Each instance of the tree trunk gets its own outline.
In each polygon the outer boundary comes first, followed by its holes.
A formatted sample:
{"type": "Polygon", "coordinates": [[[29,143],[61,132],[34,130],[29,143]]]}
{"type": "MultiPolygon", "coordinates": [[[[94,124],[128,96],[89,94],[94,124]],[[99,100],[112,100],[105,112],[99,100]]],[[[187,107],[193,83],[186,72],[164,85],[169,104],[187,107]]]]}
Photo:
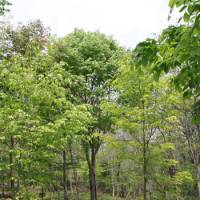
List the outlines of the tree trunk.
{"type": "Polygon", "coordinates": [[[90,192],[90,200],[97,200],[97,196],[96,183],[96,151],[94,147],[92,145],[90,148],[91,152],[90,154],[89,147],[86,147],[86,158],[88,165],[89,172],[89,176],[90,192]]]}
{"type": "Polygon", "coordinates": [[[143,155],[144,156],[143,159],[143,166],[144,164],[143,169],[144,184],[144,189],[143,187],[144,191],[144,200],[147,200],[147,164],[146,160],[147,162],[146,157],[146,144],[144,144],[143,155]]]}
{"type": "Polygon", "coordinates": [[[14,140],[13,136],[11,136],[10,141],[10,151],[11,149],[9,156],[10,172],[10,186],[12,197],[13,200],[15,199],[15,186],[14,179],[13,175],[14,177],[13,166],[13,156],[14,144],[14,140]]]}
{"type": "MultiPolygon", "coordinates": [[[[121,163],[118,163],[116,167],[117,169],[117,171],[116,174],[117,172],[116,177],[116,183],[119,183],[120,181],[120,173],[121,163]]],[[[116,196],[119,197],[120,197],[120,193],[121,187],[120,189],[120,184],[117,184],[116,196]]]]}
{"type": "Polygon", "coordinates": [[[200,163],[197,167],[197,184],[198,188],[199,200],[200,198],[200,163]]]}
{"type": "Polygon", "coordinates": [[[72,150],[72,145],[70,142],[69,147],[69,149],[70,153],[72,166],[73,170],[73,174],[75,183],[76,196],[77,200],[79,200],[80,199],[79,194],[78,186],[79,186],[78,180],[78,176],[75,164],[74,162],[74,158],[72,150]]]}
{"type": "Polygon", "coordinates": [[[89,172],[90,186],[91,200],[97,200],[97,196],[96,183],[96,156],[95,149],[93,148],[91,148],[91,164],[89,168],[89,172]]]}
{"type": "MultiPolygon", "coordinates": [[[[24,180],[24,176],[22,168],[22,166],[21,162],[19,162],[17,168],[18,166],[18,174],[17,187],[17,191],[19,200],[22,200],[21,187],[21,181],[20,181],[22,177],[22,180],[24,180]]],[[[22,154],[20,153],[19,161],[20,160],[22,159],[22,154]]]]}
{"type": "Polygon", "coordinates": [[[143,120],[142,124],[143,128],[143,191],[144,189],[143,194],[144,192],[143,196],[143,199],[146,200],[147,200],[147,143],[146,139],[145,126],[145,109],[144,102],[142,102],[143,104],[143,120]]]}
{"type": "Polygon", "coordinates": [[[111,172],[112,174],[111,173],[112,181],[112,197],[114,200],[115,196],[115,185],[114,174],[114,170],[113,167],[111,172]]]}
{"type": "Polygon", "coordinates": [[[4,196],[5,189],[4,180],[4,176],[2,176],[2,195],[4,196]]]}
{"type": "Polygon", "coordinates": [[[63,182],[64,196],[64,200],[69,200],[68,195],[67,187],[67,183],[66,168],[66,150],[64,150],[63,153],[63,182]]]}

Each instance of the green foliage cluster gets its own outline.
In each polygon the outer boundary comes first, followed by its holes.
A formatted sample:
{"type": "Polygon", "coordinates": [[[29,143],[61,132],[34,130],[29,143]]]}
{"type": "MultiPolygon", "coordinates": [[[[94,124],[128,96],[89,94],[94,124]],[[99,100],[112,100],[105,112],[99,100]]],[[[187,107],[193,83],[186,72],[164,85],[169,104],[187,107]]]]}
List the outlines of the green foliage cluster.
{"type": "MultiPolygon", "coordinates": [[[[49,29],[43,26],[42,22],[38,20],[14,28],[9,22],[1,21],[0,38],[0,198],[28,200],[37,199],[71,199],[82,200],[86,199],[97,200],[123,199],[130,200],[198,200],[200,195],[200,129],[199,125],[200,107],[200,74],[199,65],[200,61],[199,2],[195,0],[170,0],[169,5],[172,10],[177,7],[183,15],[182,20],[183,24],[176,26],[170,26],[162,32],[158,39],[148,39],[140,43],[132,51],[121,47],[114,39],[99,32],[87,32],[77,28],[71,33],[61,38],[50,37],[49,29]]],[[[0,14],[3,15],[10,3],[6,1],[0,1],[0,14]]]]}
{"type": "Polygon", "coordinates": [[[6,14],[4,13],[9,11],[9,9],[6,9],[8,8],[6,7],[11,5],[10,1],[4,0],[0,0],[0,16],[6,14]]]}

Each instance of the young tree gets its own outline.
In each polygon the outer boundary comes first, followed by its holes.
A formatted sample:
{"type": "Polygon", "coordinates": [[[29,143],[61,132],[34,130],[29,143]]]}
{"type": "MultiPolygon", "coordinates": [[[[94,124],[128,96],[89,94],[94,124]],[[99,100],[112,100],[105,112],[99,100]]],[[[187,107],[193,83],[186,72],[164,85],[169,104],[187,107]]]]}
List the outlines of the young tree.
{"type": "MultiPolygon", "coordinates": [[[[118,127],[122,132],[129,133],[135,141],[134,144],[137,148],[135,148],[135,160],[138,165],[143,166],[142,171],[139,170],[138,174],[143,176],[143,199],[145,200],[150,199],[152,194],[156,197],[155,193],[159,187],[164,194],[162,198],[167,199],[170,191],[172,194],[172,188],[168,187],[166,182],[170,183],[174,185],[173,181],[170,177],[174,177],[176,173],[172,174],[166,172],[172,168],[175,168],[178,162],[174,159],[173,154],[169,155],[173,148],[173,144],[168,144],[162,137],[168,132],[174,131],[178,125],[177,115],[176,110],[173,109],[177,100],[177,98],[173,92],[168,87],[169,82],[165,77],[157,83],[153,78],[148,69],[136,66],[130,55],[126,55],[121,62],[121,67],[114,83],[118,93],[116,94],[117,98],[116,105],[107,108],[108,110],[113,111],[113,115],[118,117],[117,123],[118,127]],[[163,185],[163,189],[158,185],[163,185]],[[160,159],[157,161],[158,156],[160,159]],[[166,178],[160,178],[164,176],[166,178]]],[[[178,197],[179,195],[177,191],[175,191],[173,196],[178,197]]],[[[188,179],[191,179],[190,174],[188,179]]]]}
{"type": "MultiPolygon", "coordinates": [[[[189,26],[181,26],[177,27],[171,26],[165,29],[158,40],[147,40],[141,43],[136,47],[135,54],[135,59],[139,65],[142,64],[147,67],[150,66],[153,72],[157,77],[161,77],[165,73],[171,75],[173,84],[174,84],[180,93],[182,93],[184,98],[193,101],[192,115],[191,116],[193,119],[193,123],[196,124],[196,129],[193,133],[195,137],[197,130],[198,132],[199,120],[199,115],[200,111],[199,106],[200,105],[199,98],[200,95],[199,90],[200,86],[199,77],[200,72],[199,68],[200,54],[199,56],[200,48],[199,43],[200,39],[200,35],[198,29],[194,32],[193,27],[189,26]]],[[[196,168],[197,168],[197,179],[198,185],[200,185],[199,176],[199,151],[197,150],[196,168]]],[[[193,140],[195,146],[199,144],[198,137],[197,140],[193,140]]],[[[195,20],[199,20],[198,18],[195,20]]],[[[199,192],[200,195],[200,189],[199,192]]]]}

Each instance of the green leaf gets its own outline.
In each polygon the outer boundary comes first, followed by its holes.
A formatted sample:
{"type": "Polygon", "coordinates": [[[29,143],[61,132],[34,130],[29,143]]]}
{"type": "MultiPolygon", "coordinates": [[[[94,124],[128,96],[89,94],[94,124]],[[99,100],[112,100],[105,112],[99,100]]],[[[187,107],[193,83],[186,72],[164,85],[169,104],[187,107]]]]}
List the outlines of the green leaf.
{"type": "Polygon", "coordinates": [[[175,4],[175,0],[171,0],[169,1],[169,5],[172,9],[173,8],[175,4]]]}
{"type": "Polygon", "coordinates": [[[185,22],[189,22],[190,20],[190,15],[187,13],[185,13],[183,17],[183,19],[185,22]]]}

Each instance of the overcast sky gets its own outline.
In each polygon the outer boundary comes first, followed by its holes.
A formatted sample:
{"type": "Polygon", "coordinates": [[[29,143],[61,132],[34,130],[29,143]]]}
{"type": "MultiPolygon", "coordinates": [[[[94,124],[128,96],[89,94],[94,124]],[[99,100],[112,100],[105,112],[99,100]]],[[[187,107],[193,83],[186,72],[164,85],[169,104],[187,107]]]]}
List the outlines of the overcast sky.
{"type": "Polygon", "coordinates": [[[21,22],[25,23],[28,21],[36,19],[41,19],[45,25],[50,27],[53,33],[62,36],[73,31],[74,28],[82,28],[88,31],[94,31],[98,30],[109,35],[112,35],[115,39],[119,41],[121,45],[128,47],[134,47],[139,42],[148,37],[152,37],[154,33],[159,34],[161,30],[169,24],[168,19],[169,10],[168,5],[168,0],[11,0],[12,4],[11,9],[11,13],[14,23],[21,22]]]}

